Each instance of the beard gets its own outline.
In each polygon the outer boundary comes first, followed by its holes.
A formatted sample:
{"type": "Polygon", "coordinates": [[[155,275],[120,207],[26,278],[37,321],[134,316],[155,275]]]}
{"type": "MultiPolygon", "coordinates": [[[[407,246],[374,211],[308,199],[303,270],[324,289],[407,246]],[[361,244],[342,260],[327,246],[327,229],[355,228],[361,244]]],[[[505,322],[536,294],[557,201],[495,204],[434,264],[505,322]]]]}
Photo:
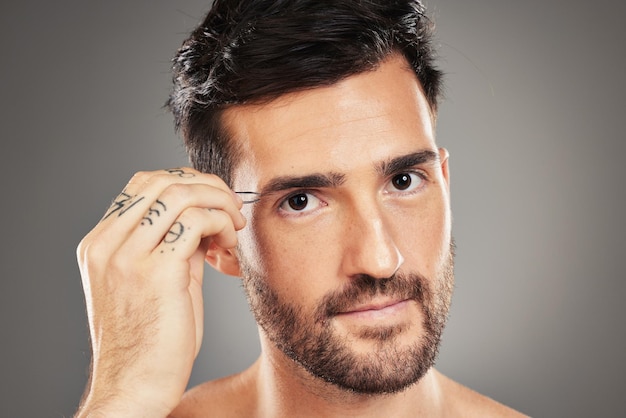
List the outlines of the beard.
{"type": "Polygon", "coordinates": [[[417,273],[395,274],[388,278],[379,279],[366,275],[355,276],[344,288],[326,295],[318,301],[313,312],[307,313],[299,306],[293,305],[268,284],[264,277],[250,268],[250,264],[240,257],[244,288],[252,311],[257,322],[272,343],[276,345],[285,355],[308,371],[312,375],[341,389],[360,394],[390,394],[402,391],[420,380],[434,364],[437,356],[442,334],[448,315],[454,283],[454,244],[453,242],[441,269],[434,278],[428,279],[417,273]],[[332,318],[358,304],[371,300],[375,296],[385,296],[398,300],[411,300],[417,303],[422,312],[421,335],[415,335],[414,341],[408,345],[397,344],[397,337],[408,329],[406,325],[362,327],[355,337],[374,342],[373,349],[363,353],[358,352],[334,329],[332,318]]]}

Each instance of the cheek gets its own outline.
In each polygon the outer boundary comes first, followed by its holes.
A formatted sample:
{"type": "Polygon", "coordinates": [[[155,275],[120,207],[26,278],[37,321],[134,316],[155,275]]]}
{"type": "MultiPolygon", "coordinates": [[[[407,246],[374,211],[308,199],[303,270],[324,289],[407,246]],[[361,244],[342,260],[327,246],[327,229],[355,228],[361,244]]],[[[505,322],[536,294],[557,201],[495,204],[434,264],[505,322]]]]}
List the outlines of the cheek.
{"type": "Polygon", "coordinates": [[[393,225],[393,231],[396,243],[405,260],[405,267],[427,275],[431,275],[440,269],[447,259],[451,236],[451,220],[449,207],[445,196],[428,200],[428,204],[418,207],[397,207],[390,211],[389,223],[393,225]]]}
{"type": "Polygon", "coordinates": [[[309,300],[322,297],[332,287],[332,281],[336,286],[337,268],[340,252],[337,245],[339,232],[337,227],[329,221],[308,225],[286,222],[280,220],[276,222],[250,223],[248,232],[240,237],[240,244],[246,253],[246,260],[249,255],[257,258],[250,264],[276,291],[293,301],[297,300],[306,305],[303,295],[309,300]]]}

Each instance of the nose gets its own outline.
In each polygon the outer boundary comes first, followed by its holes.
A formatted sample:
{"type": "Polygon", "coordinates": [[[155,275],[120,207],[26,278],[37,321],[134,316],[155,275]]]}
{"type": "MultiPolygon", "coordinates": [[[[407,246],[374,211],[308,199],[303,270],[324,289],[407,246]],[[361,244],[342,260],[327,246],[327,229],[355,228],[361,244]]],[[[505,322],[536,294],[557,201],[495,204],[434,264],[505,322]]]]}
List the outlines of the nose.
{"type": "Polygon", "coordinates": [[[389,227],[390,218],[384,216],[381,208],[376,207],[365,210],[354,210],[348,215],[345,224],[345,244],[342,264],[344,271],[349,277],[355,277],[359,275],[368,275],[374,278],[381,279],[390,277],[397,271],[404,261],[403,257],[394,239],[393,233],[389,227]]]}

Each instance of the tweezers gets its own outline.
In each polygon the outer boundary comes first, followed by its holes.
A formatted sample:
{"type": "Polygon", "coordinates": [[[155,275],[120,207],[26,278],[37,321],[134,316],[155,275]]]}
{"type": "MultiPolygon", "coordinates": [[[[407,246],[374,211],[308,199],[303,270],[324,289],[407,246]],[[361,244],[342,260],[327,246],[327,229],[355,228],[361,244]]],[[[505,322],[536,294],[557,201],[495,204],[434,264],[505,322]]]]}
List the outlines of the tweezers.
{"type": "Polygon", "coordinates": [[[258,202],[260,199],[261,194],[257,192],[243,191],[236,191],[237,194],[242,195],[243,203],[244,204],[249,204],[258,202]]]}

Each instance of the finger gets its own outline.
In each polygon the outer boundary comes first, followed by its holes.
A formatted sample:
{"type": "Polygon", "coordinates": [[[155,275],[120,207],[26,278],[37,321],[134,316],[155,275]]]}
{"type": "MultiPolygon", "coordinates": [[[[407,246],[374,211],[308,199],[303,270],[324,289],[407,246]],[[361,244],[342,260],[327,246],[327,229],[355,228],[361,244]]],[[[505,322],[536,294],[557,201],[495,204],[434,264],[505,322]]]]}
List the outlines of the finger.
{"type": "Polygon", "coordinates": [[[136,174],[132,181],[133,187],[129,187],[116,199],[104,218],[92,233],[102,240],[106,240],[113,248],[120,245],[133,234],[138,225],[148,226],[155,224],[160,224],[161,229],[147,235],[148,241],[146,245],[136,248],[151,251],[160,241],[162,236],[167,230],[177,216],[187,207],[204,207],[224,210],[231,215],[235,227],[239,229],[245,225],[245,220],[239,211],[241,204],[241,199],[232,192],[219,177],[195,172],[193,177],[180,177],[176,174],[164,171],[158,172],[136,174]]]}
{"type": "Polygon", "coordinates": [[[151,251],[162,242],[168,243],[182,233],[180,219],[181,214],[192,208],[201,209],[201,213],[208,223],[214,223],[221,224],[227,222],[231,224],[231,229],[238,230],[244,227],[246,223],[245,219],[235,204],[230,194],[210,186],[196,184],[186,185],[175,184],[168,187],[148,210],[140,220],[132,235],[127,238],[134,250],[147,252],[151,251]],[[208,209],[214,210],[215,220],[208,209]]]}
{"type": "Polygon", "coordinates": [[[131,222],[136,221],[138,215],[137,212],[142,212],[137,206],[141,207],[150,206],[167,187],[173,184],[205,184],[214,187],[232,195],[236,206],[241,199],[233,192],[228,187],[220,178],[214,175],[201,173],[192,169],[187,168],[183,169],[172,169],[149,172],[139,172],[134,175],[126,186],[123,192],[115,198],[103,217],[103,221],[109,219],[121,218],[123,216],[131,222]],[[126,215],[128,212],[131,216],[126,215]]]}
{"type": "Polygon", "coordinates": [[[203,238],[211,237],[212,242],[223,248],[234,248],[237,243],[237,236],[231,220],[228,214],[223,211],[194,208],[186,209],[166,233],[159,244],[155,249],[154,253],[167,254],[180,260],[188,260],[194,253],[198,249],[203,238]]]}
{"type": "Polygon", "coordinates": [[[196,182],[194,181],[204,182],[209,181],[213,185],[226,191],[229,190],[228,186],[217,176],[210,174],[200,172],[192,168],[185,167],[152,171],[143,171],[135,173],[126,186],[124,190],[131,194],[136,194],[149,183],[153,183],[155,179],[159,178],[168,179],[172,182],[196,182]]]}

